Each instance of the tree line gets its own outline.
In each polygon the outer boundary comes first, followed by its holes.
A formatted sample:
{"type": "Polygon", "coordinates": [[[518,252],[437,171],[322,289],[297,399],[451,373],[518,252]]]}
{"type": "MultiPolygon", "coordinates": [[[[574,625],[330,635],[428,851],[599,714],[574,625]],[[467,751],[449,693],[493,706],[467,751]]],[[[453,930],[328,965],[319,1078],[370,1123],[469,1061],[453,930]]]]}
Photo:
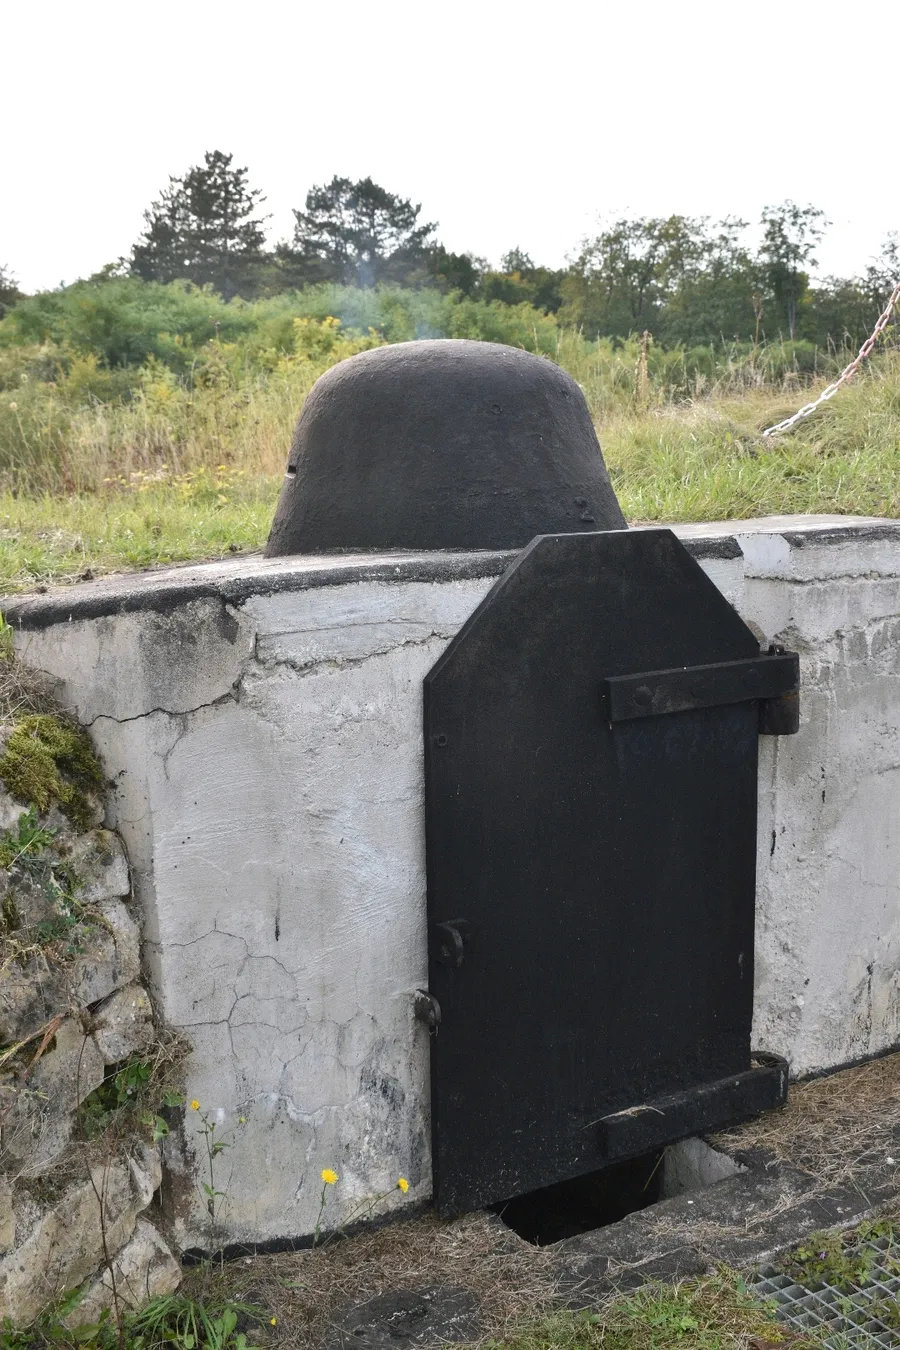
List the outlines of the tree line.
{"type": "MultiPolygon", "coordinates": [[[[511,305],[524,302],[593,337],[620,339],[645,332],[663,346],[806,339],[821,345],[859,344],[880,312],[900,271],[900,237],[894,232],[859,277],[811,279],[816,249],[829,223],[821,209],[788,201],[762,210],[756,245],[748,244],[749,221],[682,216],[626,218],[614,221],[583,243],[568,268],[553,269],[538,264],[518,247],[509,250],[496,269],[472,253],[452,253],[437,239],[438,222],[420,220],[422,207],[366,178],[355,182],[341,176],[309,189],[303,208],[295,208],[292,237],[267,248],[264,197],[230,155],[216,149],[180,177],[172,177],[144,214],[145,226],[128,257],[106,268],[100,277],[125,273],[156,282],[186,281],[213,289],[226,300],[251,300],[329,282],[366,288],[387,284],[432,288],[511,305]]],[[[10,273],[0,266],[0,315],[21,296],[10,273]]]]}

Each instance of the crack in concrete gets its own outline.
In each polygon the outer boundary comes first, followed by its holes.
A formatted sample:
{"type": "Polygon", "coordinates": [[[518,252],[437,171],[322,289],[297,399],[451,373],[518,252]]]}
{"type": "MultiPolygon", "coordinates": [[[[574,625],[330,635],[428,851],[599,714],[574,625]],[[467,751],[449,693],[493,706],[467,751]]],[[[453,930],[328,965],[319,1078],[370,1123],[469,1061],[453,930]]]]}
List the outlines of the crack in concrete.
{"type": "Polygon", "coordinates": [[[82,724],[88,728],[92,727],[99,721],[109,721],[122,725],[146,719],[158,715],[176,718],[187,717],[204,710],[220,706],[228,702],[237,702],[236,691],[233,686],[228,692],[208,702],[186,709],[170,709],[160,706],[152,708],[144,712],[127,717],[116,717],[110,714],[98,713],[91,719],[82,724]]]}
{"type": "Polygon", "coordinates": [[[335,632],[356,628],[369,630],[392,627],[423,627],[428,619],[393,614],[379,617],[376,611],[374,617],[357,620],[343,619],[338,623],[316,623],[306,627],[293,626],[281,629],[270,628],[264,635],[265,638],[277,639],[323,632],[335,632]]]}
{"type": "MultiPolygon", "coordinates": [[[[312,658],[306,661],[286,655],[273,654],[269,657],[259,655],[258,646],[253,659],[261,668],[260,675],[278,667],[285,667],[303,678],[320,672],[329,673],[358,667],[373,659],[389,655],[404,649],[425,646],[434,641],[449,642],[456,633],[432,629],[423,637],[411,638],[376,648],[360,656],[336,656],[312,658]]],[[[250,672],[245,672],[241,678],[242,682],[250,672]]]]}
{"type": "Polygon", "coordinates": [[[837,573],[811,577],[788,576],[744,571],[743,581],[780,583],[789,586],[821,586],[837,583],[857,582],[894,583],[900,582],[900,573],[859,572],[837,573]]]}

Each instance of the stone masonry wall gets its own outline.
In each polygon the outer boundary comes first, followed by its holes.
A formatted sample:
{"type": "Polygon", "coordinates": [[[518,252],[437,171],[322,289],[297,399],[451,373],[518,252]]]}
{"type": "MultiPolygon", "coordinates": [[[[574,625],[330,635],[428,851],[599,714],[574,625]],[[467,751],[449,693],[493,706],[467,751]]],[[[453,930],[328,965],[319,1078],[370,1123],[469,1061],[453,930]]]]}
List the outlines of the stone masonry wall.
{"type": "MultiPolygon", "coordinates": [[[[181,1271],[160,1231],[145,1217],[162,1181],[160,1155],[145,1129],[87,1131],[85,1121],[106,1122],[97,1093],[126,1065],[144,1065],[158,1046],[151,1001],[141,977],[138,925],[125,850],[119,835],[102,827],[104,808],[98,792],[79,796],[78,825],[54,803],[42,812],[0,790],[0,1206],[0,1317],[24,1326],[76,1288],[83,1293],[68,1325],[94,1324],[112,1299],[110,1273],[104,1261],[104,1244],[112,1263],[120,1301],[132,1306],[178,1287],[181,1271]]],[[[41,732],[59,725],[45,713],[18,728],[41,757],[41,732]]],[[[9,744],[11,727],[6,726],[0,741],[9,744]]],[[[50,758],[44,763],[52,775],[57,767],[50,758]]],[[[0,778],[7,761],[0,754],[0,778]]]]}

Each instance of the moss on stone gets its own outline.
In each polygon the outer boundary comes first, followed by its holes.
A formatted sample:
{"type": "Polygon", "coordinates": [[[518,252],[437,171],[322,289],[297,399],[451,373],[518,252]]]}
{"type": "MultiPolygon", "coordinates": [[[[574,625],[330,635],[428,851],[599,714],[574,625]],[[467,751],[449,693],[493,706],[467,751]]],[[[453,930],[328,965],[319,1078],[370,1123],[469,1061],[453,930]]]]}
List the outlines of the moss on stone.
{"type": "Polygon", "coordinates": [[[7,892],[0,905],[0,935],[4,935],[15,931],[19,927],[20,918],[14,897],[7,892]]]}
{"type": "Polygon", "coordinates": [[[18,800],[33,804],[43,814],[56,802],[77,829],[88,829],[91,824],[91,806],[88,794],[102,790],[103,782],[101,769],[86,732],[61,716],[44,713],[32,713],[20,719],[9,736],[0,759],[0,778],[9,793],[18,800]]]}

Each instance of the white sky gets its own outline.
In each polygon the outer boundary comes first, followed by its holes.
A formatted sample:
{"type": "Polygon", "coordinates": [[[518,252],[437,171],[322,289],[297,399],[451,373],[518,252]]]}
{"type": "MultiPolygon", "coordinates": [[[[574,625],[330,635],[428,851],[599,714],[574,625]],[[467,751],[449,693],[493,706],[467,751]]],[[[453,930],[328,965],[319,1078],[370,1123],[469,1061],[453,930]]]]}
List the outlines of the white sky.
{"type": "Polygon", "coordinates": [[[442,242],[492,259],[516,244],[547,264],[560,265],[601,214],[737,214],[755,220],[762,205],[789,198],[822,206],[834,222],[819,252],[821,271],[860,271],[891,228],[900,229],[895,89],[900,4],[892,0],[845,6],[830,0],[559,0],[341,1],[152,0],[148,5],[107,0],[5,0],[2,24],[0,258],[29,290],[75,279],[128,252],[142,226],[142,211],[168,180],[214,148],[231,151],[267,195],[274,238],[290,233],[292,205],[301,206],[309,186],[338,174],[373,179],[423,204],[423,218],[439,220],[442,242]]]}

